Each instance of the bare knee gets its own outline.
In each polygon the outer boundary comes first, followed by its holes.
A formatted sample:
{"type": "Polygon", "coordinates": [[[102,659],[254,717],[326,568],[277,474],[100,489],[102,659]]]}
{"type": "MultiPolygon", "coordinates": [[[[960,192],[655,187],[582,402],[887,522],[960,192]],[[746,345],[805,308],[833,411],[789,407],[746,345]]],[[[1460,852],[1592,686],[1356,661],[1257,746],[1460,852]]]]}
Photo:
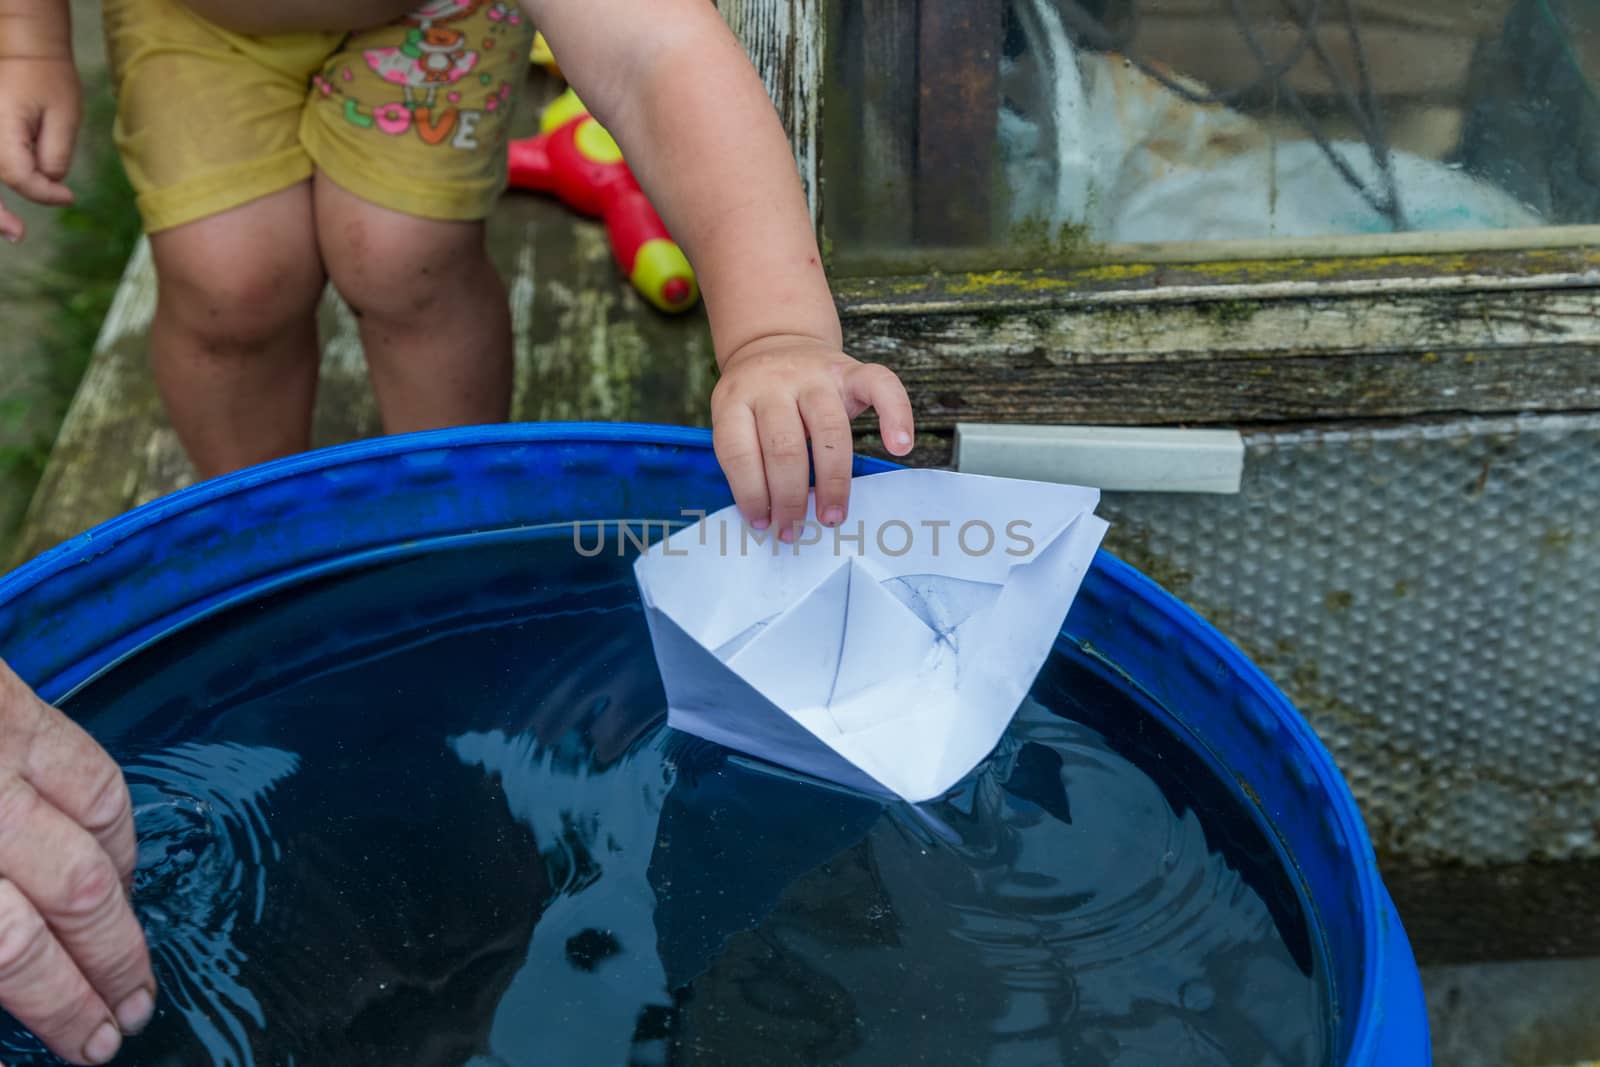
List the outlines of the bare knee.
{"type": "Polygon", "coordinates": [[[320,277],[312,278],[296,267],[236,262],[175,279],[163,274],[160,284],[173,295],[173,311],[184,330],[216,354],[247,353],[269,348],[314,312],[324,283],[320,277]]]}
{"type": "Polygon", "coordinates": [[[223,219],[205,221],[186,228],[158,234],[151,240],[163,309],[171,321],[207,349],[217,354],[247,353],[270,347],[312,315],[327,283],[308,210],[300,226],[227,225],[223,219]]]}
{"type": "Polygon", "coordinates": [[[482,224],[414,218],[346,201],[327,211],[319,198],[319,239],[331,282],[357,317],[395,327],[424,326],[441,308],[471,297],[492,278],[494,270],[486,255],[482,224]]]}

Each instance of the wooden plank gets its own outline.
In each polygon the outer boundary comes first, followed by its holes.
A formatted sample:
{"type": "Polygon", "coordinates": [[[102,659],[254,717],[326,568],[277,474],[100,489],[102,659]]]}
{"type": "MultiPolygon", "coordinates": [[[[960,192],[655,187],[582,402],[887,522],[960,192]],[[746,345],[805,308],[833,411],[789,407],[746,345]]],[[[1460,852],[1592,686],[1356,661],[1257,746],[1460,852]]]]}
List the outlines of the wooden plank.
{"type": "Polygon", "coordinates": [[[717,367],[702,309],[678,318],[657,313],[621,279],[601,226],[573,221],[555,205],[527,198],[502,204],[494,245],[495,257],[510,280],[516,347],[514,418],[523,421],[583,420],[656,422],[700,426],[709,425],[709,400],[717,367]]]}
{"type": "Polygon", "coordinates": [[[823,51],[825,42],[823,0],[717,0],[717,5],[725,20],[744,44],[771,95],[790,138],[813,218],[820,218],[818,180],[823,51]]]}
{"type": "MultiPolygon", "coordinates": [[[[1586,242],[1565,247],[1428,253],[1305,256],[1294,258],[1112,263],[1046,269],[961,271],[836,278],[833,289],[845,317],[883,315],[925,316],[936,313],[1045,309],[1060,307],[1273,299],[1302,296],[1393,297],[1408,294],[1585,288],[1600,285],[1600,228],[1585,228],[1586,242]]],[[[1569,230],[1551,231],[1552,241],[1569,230]]]]}
{"type": "Polygon", "coordinates": [[[897,249],[848,249],[836,252],[829,261],[837,289],[850,290],[869,284],[891,292],[933,278],[957,278],[963,283],[990,275],[1013,276],[1022,271],[1084,272],[1120,275],[1190,267],[1221,277],[1229,273],[1248,275],[1273,269],[1271,263],[1290,263],[1304,271],[1308,265],[1318,267],[1326,278],[1341,278],[1351,263],[1395,260],[1402,272],[1411,264],[1430,274],[1429,262],[1515,261],[1516,254],[1557,254],[1600,247],[1600,225],[1576,224],[1492,230],[1436,231],[1168,242],[1104,243],[1085,238],[1069,241],[1037,241],[980,246],[925,246],[897,249]]]}
{"type": "Polygon", "coordinates": [[[907,466],[920,467],[949,468],[953,463],[954,439],[950,431],[926,430],[920,426],[916,432],[912,451],[908,456],[896,456],[889,453],[876,431],[877,418],[869,413],[856,426],[856,451],[861,455],[884,459],[907,466]]]}
{"type": "Polygon", "coordinates": [[[960,244],[980,243],[989,240],[993,207],[999,98],[999,65],[1002,36],[1002,6],[999,0],[927,0],[919,8],[916,212],[916,234],[921,242],[960,244]]]}
{"type": "Polygon", "coordinates": [[[1545,411],[1600,408],[1600,289],[1346,298],[1292,298],[1251,303],[1215,301],[1171,305],[1079,306],[1039,310],[847,316],[846,341],[854,355],[893,367],[907,384],[922,429],[951,429],[957,421],[1084,422],[1112,424],[1240,424],[1298,420],[1413,416],[1433,413],[1545,411]]]}
{"type": "Polygon", "coordinates": [[[135,248],[119,291],[98,338],[95,357],[65,418],[50,459],[18,535],[16,550],[18,561],[38,552],[41,530],[46,545],[62,539],[52,532],[71,525],[75,515],[115,516],[141,495],[142,461],[151,451],[152,431],[163,423],[159,398],[147,372],[143,338],[155,313],[156,291],[148,244],[142,241],[135,248]]]}

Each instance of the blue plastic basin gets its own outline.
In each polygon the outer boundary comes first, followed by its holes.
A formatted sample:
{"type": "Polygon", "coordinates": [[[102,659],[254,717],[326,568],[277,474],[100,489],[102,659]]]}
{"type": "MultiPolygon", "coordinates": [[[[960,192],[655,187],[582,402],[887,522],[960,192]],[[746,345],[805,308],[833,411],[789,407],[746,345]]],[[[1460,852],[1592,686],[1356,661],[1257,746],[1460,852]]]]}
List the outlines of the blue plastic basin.
{"type": "MultiPolygon", "coordinates": [[[[0,579],[0,655],[47,700],[56,701],[155,637],[217,608],[320,571],[443,537],[530,525],[615,519],[681,521],[685,509],[716,510],[732,501],[705,431],[620,424],[540,424],[443,431],[360,442],[268,464],[171,495],[95,528],[0,579]]],[[[1412,950],[1378,870],[1366,828],[1345,782],[1318,738],[1280,691],[1216,629],[1144,576],[1102,550],[1067,618],[1062,640],[1088,644],[1156,699],[1218,771],[1236,778],[1283,844],[1305,885],[1325,944],[1335,1005],[1339,1062],[1356,1067],[1407,1067],[1431,1063],[1424,999],[1412,950]]],[[[891,469],[891,464],[857,458],[857,474],[891,469]]]]}

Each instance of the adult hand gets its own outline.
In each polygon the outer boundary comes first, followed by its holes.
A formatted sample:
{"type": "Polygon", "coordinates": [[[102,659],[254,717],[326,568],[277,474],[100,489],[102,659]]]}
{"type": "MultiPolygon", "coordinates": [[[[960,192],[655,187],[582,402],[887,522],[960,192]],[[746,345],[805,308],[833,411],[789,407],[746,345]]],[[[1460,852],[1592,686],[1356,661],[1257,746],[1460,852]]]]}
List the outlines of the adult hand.
{"type": "Polygon", "coordinates": [[[153,1015],[156,985],[144,936],[127,897],[136,860],[136,843],[129,792],[118,766],[88,734],[59,711],[44,703],[0,660],[0,1005],[57,1055],[75,1064],[103,1064],[116,1056],[125,1035],[139,1032],[153,1015]]]}

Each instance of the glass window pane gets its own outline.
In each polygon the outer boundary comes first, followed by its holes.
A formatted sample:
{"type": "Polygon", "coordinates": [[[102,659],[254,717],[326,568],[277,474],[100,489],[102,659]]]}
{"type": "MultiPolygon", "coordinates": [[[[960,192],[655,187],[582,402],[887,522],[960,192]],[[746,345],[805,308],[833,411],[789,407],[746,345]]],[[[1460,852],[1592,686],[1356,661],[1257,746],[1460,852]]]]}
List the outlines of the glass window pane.
{"type": "Polygon", "coordinates": [[[1600,0],[837,0],[831,13],[823,166],[825,229],[837,252],[985,246],[1070,251],[1102,244],[1310,239],[1349,235],[1519,231],[1600,221],[1600,96],[1600,0]]]}

